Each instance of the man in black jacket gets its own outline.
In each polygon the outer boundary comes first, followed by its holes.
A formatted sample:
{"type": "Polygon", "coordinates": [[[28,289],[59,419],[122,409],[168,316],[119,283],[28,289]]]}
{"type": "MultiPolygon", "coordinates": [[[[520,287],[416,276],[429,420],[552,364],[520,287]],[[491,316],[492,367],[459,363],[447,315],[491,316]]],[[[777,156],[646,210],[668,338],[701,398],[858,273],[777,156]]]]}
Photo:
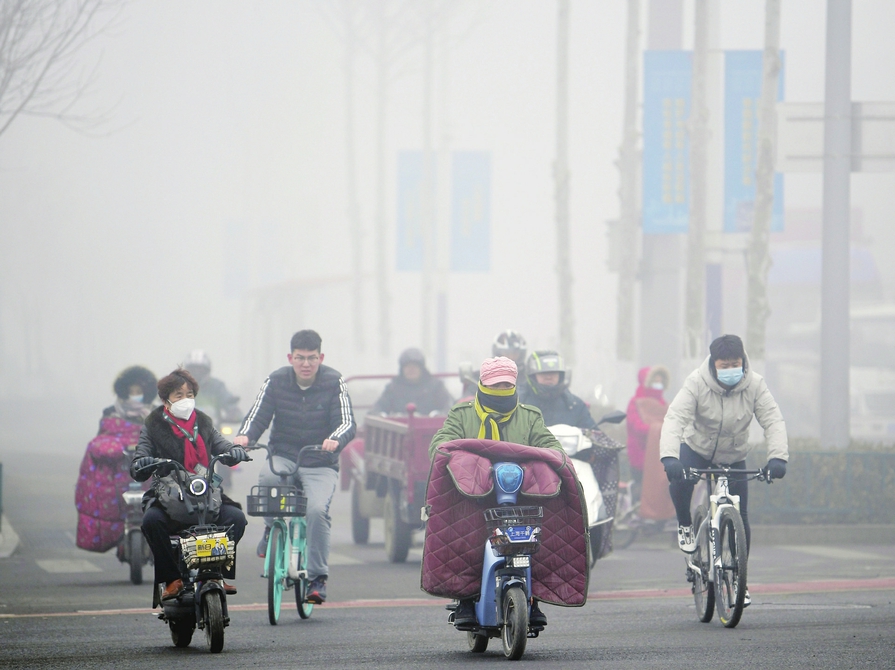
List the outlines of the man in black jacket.
{"type": "Polygon", "coordinates": [[[532,405],[540,409],[546,425],[565,424],[584,429],[596,429],[596,423],[592,417],[586,404],[568,389],[569,381],[562,356],[556,351],[548,350],[534,351],[529,355],[526,366],[528,375],[525,384],[519,386],[519,401],[524,404],[532,405]]]}
{"type": "MultiPolygon", "coordinates": [[[[308,545],[309,601],[320,604],[325,600],[331,525],[329,507],[336,487],[338,466],[338,453],[356,434],[356,426],[346,385],[339,372],[323,364],[320,336],[314,330],[302,330],[293,335],[287,360],[291,363],[275,371],[267,378],[233,442],[241,447],[258,440],[273,420],[269,442],[277,470],[289,470],[296,461],[302,446],[322,445],[322,452],[312,452],[303,456],[298,472],[307,502],[308,545]]],[[[259,486],[275,486],[280,483],[280,476],[273,474],[267,462],[259,476],[259,486]]],[[[269,521],[265,519],[268,524],[258,549],[259,556],[265,557],[270,529],[269,521]]]]}

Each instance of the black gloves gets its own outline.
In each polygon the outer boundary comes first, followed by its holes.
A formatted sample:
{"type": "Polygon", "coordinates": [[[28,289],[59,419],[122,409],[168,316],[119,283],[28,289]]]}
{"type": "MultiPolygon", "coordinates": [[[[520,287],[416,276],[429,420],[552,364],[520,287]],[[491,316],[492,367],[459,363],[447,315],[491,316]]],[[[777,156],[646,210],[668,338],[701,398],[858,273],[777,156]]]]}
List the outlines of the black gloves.
{"type": "Polygon", "coordinates": [[[661,459],[669,482],[676,482],[684,480],[685,468],[679,459],[674,457],[665,457],[661,459]]]}
{"type": "Polygon", "coordinates": [[[135,472],[154,465],[157,459],[148,456],[144,456],[137,459],[133,462],[133,468],[135,472]]]}
{"type": "Polygon", "coordinates": [[[239,463],[251,460],[243,447],[239,446],[232,446],[228,453],[222,456],[219,460],[229,466],[233,466],[239,463]]]}
{"type": "Polygon", "coordinates": [[[786,461],[778,458],[771,458],[768,462],[765,470],[770,481],[777,479],[782,479],[786,473],[786,461]]]}

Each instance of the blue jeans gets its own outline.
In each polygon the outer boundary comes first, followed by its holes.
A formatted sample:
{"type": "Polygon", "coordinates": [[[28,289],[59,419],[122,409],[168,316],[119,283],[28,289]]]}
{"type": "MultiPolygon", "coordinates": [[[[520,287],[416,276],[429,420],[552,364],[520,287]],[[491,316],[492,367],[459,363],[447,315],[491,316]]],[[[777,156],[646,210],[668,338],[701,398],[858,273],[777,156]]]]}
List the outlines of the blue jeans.
{"type": "MultiPolygon", "coordinates": [[[[311,579],[328,576],[328,558],[330,546],[331,524],[329,509],[338,479],[338,471],[327,467],[300,467],[298,473],[307,503],[307,516],[308,574],[311,579]]],[[[274,486],[280,484],[281,480],[280,476],[273,473],[270,468],[270,463],[266,461],[260,472],[258,483],[262,486],[274,486]]],[[[276,470],[285,471],[294,467],[294,461],[280,456],[273,456],[276,470]]],[[[288,484],[297,485],[294,476],[287,479],[288,484]]],[[[272,519],[265,517],[265,523],[268,527],[272,525],[272,519]]]]}

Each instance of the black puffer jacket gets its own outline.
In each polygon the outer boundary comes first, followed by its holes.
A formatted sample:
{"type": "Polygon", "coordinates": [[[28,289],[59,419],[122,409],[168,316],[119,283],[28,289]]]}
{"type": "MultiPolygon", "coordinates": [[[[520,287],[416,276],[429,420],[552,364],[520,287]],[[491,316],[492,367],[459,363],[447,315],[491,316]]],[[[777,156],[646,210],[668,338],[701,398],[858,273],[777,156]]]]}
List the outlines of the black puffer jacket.
{"type": "MultiPolygon", "coordinates": [[[[276,454],[295,459],[303,446],[321,444],[326,439],[332,439],[338,442],[337,454],[355,436],[356,426],[347,388],[339,372],[321,364],[314,382],[306,391],[298,386],[293,368],[285,366],[273,372],[265,381],[252,407],[243,422],[239,434],[248,436],[250,442],[256,442],[273,421],[268,444],[276,454]]],[[[338,468],[338,460],[335,455],[319,454],[315,463],[303,459],[302,465],[338,468]]]]}
{"type": "Polygon", "coordinates": [[[566,388],[553,388],[546,392],[536,392],[531,383],[526,382],[524,386],[519,386],[519,402],[534,406],[540,409],[543,415],[544,423],[548,426],[559,424],[565,424],[583,429],[596,428],[596,423],[583,400],[573,394],[566,388]]]}

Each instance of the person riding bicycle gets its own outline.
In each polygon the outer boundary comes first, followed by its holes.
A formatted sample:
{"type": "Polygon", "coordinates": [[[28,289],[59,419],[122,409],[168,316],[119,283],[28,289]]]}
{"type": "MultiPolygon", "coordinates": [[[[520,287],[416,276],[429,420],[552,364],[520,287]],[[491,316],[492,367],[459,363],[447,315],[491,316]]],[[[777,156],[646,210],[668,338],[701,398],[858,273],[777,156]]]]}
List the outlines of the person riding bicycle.
{"type": "MultiPolygon", "coordinates": [[[[211,456],[229,454],[221,462],[229,466],[249,459],[242,446],[234,446],[216,430],[210,417],[195,408],[195,399],[199,392],[199,384],[187,370],[178,368],[157,382],[158,395],[164,404],[149,413],[142,428],[130,468],[131,477],[137,481],[146,481],[154,472],[149,467],[160,457],[180,462],[189,472],[196,472],[199,466],[208,468],[211,456]]],[[[153,554],[156,584],[167,584],[160,597],[162,601],[176,598],[184,588],[179,567],[171,546],[170,535],[188,527],[170,517],[152,488],[144,496],[144,511],[142,531],[153,554]]],[[[224,495],[215,525],[230,527],[228,533],[233,542],[237,546],[248,522],[237,504],[224,495]]],[[[224,581],[223,588],[227,594],[236,594],[236,587],[224,581]]],[[[235,564],[224,571],[224,577],[230,579],[235,577],[235,564]]],[[[164,470],[172,466],[160,466],[155,474],[167,474],[164,470]]]]}
{"type": "MultiPolygon", "coordinates": [[[[474,400],[457,404],[451,409],[443,426],[433,437],[429,447],[430,460],[434,458],[438,445],[460,439],[480,439],[495,440],[536,447],[550,448],[562,451],[562,446],[547,428],[538,408],[519,403],[516,390],[517,370],[515,362],[506,357],[496,357],[485,360],[480,367],[478,388],[474,400]]],[[[462,599],[455,612],[454,623],[464,625],[475,623],[474,599],[462,599]]],[[[546,626],[546,618],[535,600],[532,605],[530,620],[533,626],[546,626]]]]}
{"type": "MultiPolygon", "coordinates": [[[[687,377],[683,386],[669,406],[660,436],[660,457],[670,484],[669,488],[678,521],[678,543],[683,552],[690,554],[696,551],[696,545],[690,510],[690,505],[695,483],[684,475],[688,468],[709,468],[713,465],[726,465],[736,469],[745,469],[748,446],[749,426],[754,416],[764,430],[768,457],[766,471],[771,480],[785,477],[788,455],[787,433],[782,415],[762,376],[752,370],[741,339],[735,335],[724,335],[711,342],[710,354],[701,365],[687,377]]],[[[739,496],[740,512],[746,532],[747,556],[751,537],[748,515],[748,482],[731,475],[729,489],[731,494],[739,496]]],[[[747,589],[746,604],[751,602],[747,589]]]]}
{"type": "Polygon", "coordinates": [[[424,354],[419,348],[408,348],[399,356],[399,374],[390,381],[379,398],[371,409],[371,413],[396,414],[404,414],[408,404],[413,403],[418,414],[427,415],[434,413],[445,416],[454,402],[441,379],[433,376],[426,367],[424,354]]]}
{"type": "Polygon", "coordinates": [[[203,391],[201,399],[197,399],[197,407],[211,416],[217,422],[237,422],[241,420],[243,415],[239,407],[239,397],[232,393],[221,379],[211,376],[211,360],[205,351],[200,349],[194,349],[187,354],[182,366],[189,371],[200,385],[203,391]]]}
{"type": "Polygon", "coordinates": [[[519,386],[520,402],[538,407],[541,411],[546,425],[564,424],[583,429],[596,429],[596,423],[584,401],[569,390],[569,379],[563,357],[555,350],[540,350],[529,353],[526,364],[527,380],[519,386]]]}
{"type": "MultiPolygon", "coordinates": [[[[324,355],[321,351],[322,338],[314,330],[300,330],[292,336],[287,360],[290,364],[272,372],[264,382],[252,407],[245,418],[234,443],[243,446],[258,440],[272,422],[269,443],[271,457],[277,470],[289,470],[296,463],[301,448],[310,445],[322,445],[322,452],[305,452],[297,472],[307,501],[308,551],[308,601],[317,604],[325,602],[331,527],[329,510],[338,477],[338,454],[356,434],[356,426],[346,384],[338,371],[323,364],[324,355]]],[[[277,486],[281,477],[273,473],[268,461],[259,474],[259,486],[277,486]]],[[[272,520],[265,517],[266,528],[258,548],[258,556],[265,557],[272,520]]]]}
{"type": "Polygon", "coordinates": [[[499,332],[495,337],[492,343],[491,353],[492,357],[505,357],[510,359],[516,364],[518,376],[516,386],[520,388],[524,386],[526,379],[525,363],[527,351],[527,343],[524,337],[517,331],[510,329],[499,332]]]}

